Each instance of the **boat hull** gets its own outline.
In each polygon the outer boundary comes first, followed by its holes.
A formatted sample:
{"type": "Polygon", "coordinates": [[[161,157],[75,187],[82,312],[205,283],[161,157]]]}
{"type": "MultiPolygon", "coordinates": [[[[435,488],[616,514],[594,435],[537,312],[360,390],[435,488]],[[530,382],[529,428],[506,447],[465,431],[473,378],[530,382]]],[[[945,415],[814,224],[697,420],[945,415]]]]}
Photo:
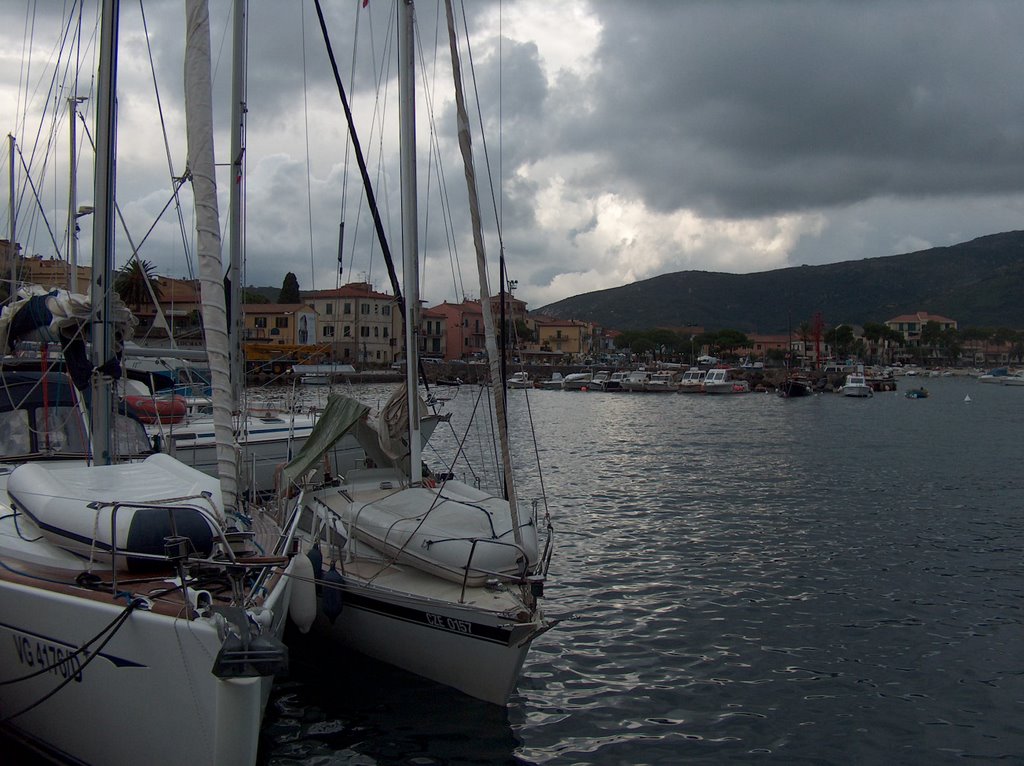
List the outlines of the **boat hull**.
{"type": "MultiPolygon", "coordinates": [[[[51,697],[5,724],[18,736],[68,761],[95,764],[253,764],[256,758],[262,712],[273,681],[270,677],[219,679],[210,670],[222,643],[213,624],[203,620],[189,621],[136,609],[90,663],[77,659],[24,681],[0,686],[0,709],[6,717],[26,708],[67,680],[67,684],[51,697]]],[[[98,634],[125,610],[123,606],[95,601],[82,596],[26,585],[4,577],[0,582],[0,674],[3,680],[22,677],[55,663],[98,634]]]]}
{"type": "Polygon", "coordinates": [[[333,624],[320,614],[314,629],[356,651],[493,704],[504,705],[514,690],[533,636],[543,628],[541,621],[517,622],[507,614],[487,613],[441,601],[433,601],[347,579],[342,587],[344,607],[333,624]]]}

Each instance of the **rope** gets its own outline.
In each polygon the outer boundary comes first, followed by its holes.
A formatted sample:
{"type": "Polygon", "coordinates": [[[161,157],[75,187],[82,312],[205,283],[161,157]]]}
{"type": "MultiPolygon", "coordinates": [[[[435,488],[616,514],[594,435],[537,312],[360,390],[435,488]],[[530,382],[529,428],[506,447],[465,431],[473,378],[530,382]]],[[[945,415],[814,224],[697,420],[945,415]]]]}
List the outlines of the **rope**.
{"type": "Polygon", "coordinates": [[[52,697],[69,683],[77,677],[81,676],[82,671],[98,656],[102,650],[124,624],[136,607],[144,603],[142,599],[132,598],[121,613],[99,633],[84,644],[77,650],[56,663],[22,677],[0,682],[0,686],[23,681],[59,667],[67,663],[74,657],[85,651],[89,646],[105,634],[106,636],[93,653],[89,655],[76,672],[69,673],[68,677],[49,692],[34,702],[17,712],[0,718],[0,723],[5,723],[30,711],[52,697]]]}

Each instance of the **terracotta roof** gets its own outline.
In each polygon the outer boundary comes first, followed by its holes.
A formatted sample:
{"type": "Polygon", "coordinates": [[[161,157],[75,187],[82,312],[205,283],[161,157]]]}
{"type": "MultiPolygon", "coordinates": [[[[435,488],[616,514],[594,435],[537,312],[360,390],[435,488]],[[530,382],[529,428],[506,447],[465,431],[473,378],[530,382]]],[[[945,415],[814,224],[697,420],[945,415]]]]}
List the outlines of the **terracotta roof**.
{"type": "Polygon", "coordinates": [[[319,300],[338,298],[373,298],[390,301],[395,300],[394,296],[376,291],[369,285],[365,283],[349,283],[338,288],[323,290],[304,292],[303,296],[308,299],[319,300]]]}
{"type": "Polygon", "coordinates": [[[244,304],[244,313],[253,315],[260,314],[281,314],[307,312],[317,313],[306,304],[301,303],[297,304],[244,304]]]}

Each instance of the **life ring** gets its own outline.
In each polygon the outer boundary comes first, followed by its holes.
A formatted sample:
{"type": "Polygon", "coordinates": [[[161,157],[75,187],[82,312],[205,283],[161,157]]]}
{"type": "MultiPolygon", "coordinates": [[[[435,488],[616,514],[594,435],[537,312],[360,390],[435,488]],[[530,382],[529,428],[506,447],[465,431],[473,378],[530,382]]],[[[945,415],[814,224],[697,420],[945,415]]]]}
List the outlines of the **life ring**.
{"type": "Polygon", "coordinates": [[[175,395],[168,398],[158,398],[142,395],[135,396],[131,395],[124,397],[124,402],[128,411],[144,424],[176,424],[184,421],[187,415],[187,401],[183,396],[175,395]]]}

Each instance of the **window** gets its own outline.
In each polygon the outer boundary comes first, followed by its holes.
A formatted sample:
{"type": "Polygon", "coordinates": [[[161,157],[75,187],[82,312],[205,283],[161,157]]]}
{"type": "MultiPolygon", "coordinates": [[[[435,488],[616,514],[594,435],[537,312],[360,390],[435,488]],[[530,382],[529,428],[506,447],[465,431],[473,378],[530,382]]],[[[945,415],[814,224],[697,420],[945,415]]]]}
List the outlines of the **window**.
{"type": "Polygon", "coordinates": [[[379,304],[374,303],[374,311],[375,315],[380,313],[380,308],[379,304]]]}
{"type": "Polygon", "coordinates": [[[322,328],[322,336],[325,338],[334,337],[335,333],[335,329],[333,325],[327,325],[322,328]]]}
{"type": "Polygon", "coordinates": [[[360,337],[367,338],[369,337],[369,327],[365,326],[361,326],[363,327],[360,327],[360,337]]]}
{"type": "Polygon", "coordinates": [[[343,314],[348,315],[352,313],[352,306],[351,302],[345,302],[343,308],[343,314]]]}
{"type": "Polygon", "coordinates": [[[254,324],[255,328],[261,329],[265,329],[267,326],[267,318],[264,316],[258,316],[254,318],[254,324]]]}
{"type": "Polygon", "coordinates": [[[349,325],[344,325],[343,328],[343,337],[351,337],[351,326],[349,325]]]}
{"type": "Polygon", "coordinates": [[[289,324],[289,320],[287,316],[282,316],[278,317],[275,317],[275,328],[282,329],[288,328],[289,324]]]}
{"type": "Polygon", "coordinates": [[[380,330],[379,326],[374,326],[373,331],[374,337],[379,337],[380,335],[379,329],[380,330]]]}
{"type": "Polygon", "coordinates": [[[325,312],[328,316],[333,314],[333,304],[330,302],[328,302],[325,307],[325,312]]]}
{"type": "Polygon", "coordinates": [[[389,305],[384,305],[381,310],[382,315],[389,316],[390,316],[391,312],[391,306],[389,305]]]}
{"type": "Polygon", "coordinates": [[[364,315],[369,315],[370,311],[370,303],[364,303],[360,304],[360,313],[364,315]]]}
{"type": "Polygon", "coordinates": [[[376,359],[379,360],[381,359],[381,352],[382,351],[378,350],[376,352],[376,359]]]}
{"type": "Polygon", "coordinates": [[[347,359],[350,358],[350,349],[346,347],[344,350],[343,354],[343,358],[347,359]]]}
{"type": "Polygon", "coordinates": [[[388,338],[389,336],[389,330],[388,326],[383,328],[383,333],[382,333],[384,338],[388,338]]]}

